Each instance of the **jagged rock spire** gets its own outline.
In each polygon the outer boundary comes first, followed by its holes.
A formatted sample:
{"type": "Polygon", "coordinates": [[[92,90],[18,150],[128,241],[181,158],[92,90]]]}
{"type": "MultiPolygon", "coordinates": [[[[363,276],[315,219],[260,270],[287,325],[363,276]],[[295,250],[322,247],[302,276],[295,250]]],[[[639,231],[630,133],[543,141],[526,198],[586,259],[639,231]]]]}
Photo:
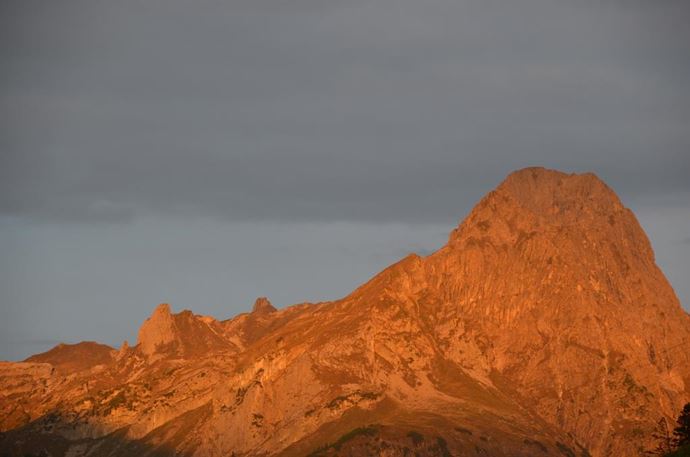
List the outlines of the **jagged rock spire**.
{"type": "Polygon", "coordinates": [[[255,302],[252,309],[252,313],[257,314],[265,314],[272,313],[276,311],[276,309],[266,297],[258,297],[255,302]]]}
{"type": "Polygon", "coordinates": [[[141,351],[147,355],[153,355],[160,346],[173,342],[176,336],[174,320],[170,310],[170,306],[165,302],[156,307],[156,308],[151,316],[142,325],[138,334],[138,344],[141,351]]]}

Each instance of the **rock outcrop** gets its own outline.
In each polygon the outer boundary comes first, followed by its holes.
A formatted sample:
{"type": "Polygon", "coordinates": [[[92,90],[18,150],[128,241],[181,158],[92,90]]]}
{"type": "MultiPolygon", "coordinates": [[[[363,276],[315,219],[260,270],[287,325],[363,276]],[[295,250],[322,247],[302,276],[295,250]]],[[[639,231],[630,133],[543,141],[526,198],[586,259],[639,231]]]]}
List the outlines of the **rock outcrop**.
{"type": "Polygon", "coordinates": [[[185,311],[174,314],[167,305],[159,306],[141,328],[136,347],[101,350],[89,362],[67,367],[60,347],[22,363],[4,363],[0,377],[0,451],[16,456],[45,450],[54,455],[192,455],[197,456],[322,455],[633,456],[650,447],[653,428],[660,417],[672,418],[690,396],[690,320],[655,261],[652,248],[637,220],[608,186],[592,174],[574,175],[532,167],[514,173],[479,202],[442,248],[426,257],[411,255],[386,269],[339,301],[275,309],[266,298],[258,298],[251,312],[223,321],[185,311]]]}
{"type": "Polygon", "coordinates": [[[29,357],[24,361],[30,363],[46,363],[61,371],[66,373],[77,372],[88,369],[100,365],[109,365],[118,352],[111,347],[103,344],[87,341],[74,344],[59,344],[49,351],[29,357]]]}
{"type": "Polygon", "coordinates": [[[255,302],[252,309],[252,313],[259,314],[268,314],[272,313],[276,311],[276,309],[266,297],[258,297],[255,302]]]}
{"type": "Polygon", "coordinates": [[[139,331],[138,335],[137,344],[142,353],[148,356],[152,356],[159,352],[163,351],[175,343],[177,338],[177,330],[175,325],[175,321],[171,313],[169,304],[164,303],[157,306],[151,316],[144,322],[139,331]]]}
{"type": "Polygon", "coordinates": [[[169,304],[161,304],[154,311],[151,317],[146,320],[139,330],[138,339],[136,350],[152,362],[165,357],[193,358],[224,350],[230,350],[234,348],[232,341],[228,340],[224,334],[223,326],[216,320],[210,317],[195,315],[189,309],[177,314],[171,313],[169,304]]]}

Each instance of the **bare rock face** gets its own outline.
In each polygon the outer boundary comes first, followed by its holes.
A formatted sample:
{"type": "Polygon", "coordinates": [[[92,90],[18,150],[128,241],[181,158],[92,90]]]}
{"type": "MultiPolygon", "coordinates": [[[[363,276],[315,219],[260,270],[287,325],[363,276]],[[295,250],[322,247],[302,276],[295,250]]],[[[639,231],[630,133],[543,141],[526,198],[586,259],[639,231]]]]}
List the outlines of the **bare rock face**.
{"type": "Polygon", "coordinates": [[[166,303],[158,305],[149,319],[145,321],[139,331],[137,343],[142,353],[146,355],[151,356],[168,346],[172,345],[176,340],[177,334],[174,319],[171,313],[170,306],[166,303]]]}
{"type": "Polygon", "coordinates": [[[137,346],[138,352],[153,362],[165,357],[192,358],[220,350],[232,348],[232,344],[223,334],[223,327],[218,321],[210,317],[195,315],[190,311],[186,310],[172,315],[169,304],[161,304],[154,311],[152,316],[145,321],[139,331],[137,346]]]}
{"type": "Polygon", "coordinates": [[[504,375],[536,409],[540,416],[574,434],[595,455],[632,455],[638,452],[636,440],[648,430],[649,417],[671,416],[687,398],[690,378],[688,353],[690,329],[689,320],[665,278],[655,263],[653,251],[637,220],[608,187],[592,174],[570,175],[543,169],[527,169],[511,174],[504,183],[482,200],[458,229],[451,234],[449,244],[426,261],[427,277],[446,279],[423,290],[425,296],[435,297],[425,311],[436,319],[435,327],[447,343],[448,357],[466,364],[458,338],[463,327],[443,322],[460,322],[491,342],[484,356],[485,364],[504,375]]]}
{"type": "Polygon", "coordinates": [[[103,455],[285,456],[326,455],[631,456],[649,448],[653,426],[660,417],[672,418],[690,396],[690,320],[654,260],[652,248],[635,217],[594,174],[570,175],[538,167],[515,172],[479,202],[440,250],[426,257],[411,255],[389,267],[339,301],[275,309],[266,298],[258,298],[251,312],[223,321],[185,311],[176,314],[162,304],[142,326],[136,346],[116,350],[88,347],[87,362],[69,365],[74,349],[58,348],[20,363],[4,363],[0,378],[0,454],[103,455]]]}
{"type": "Polygon", "coordinates": [[[66,373],[84,370],[100,365],[107,365],[111,363],[116,355],[116,351],[109,346],[93,342],[83,342],[75,344],[59,344],[49,351],[29,357],[25,362],[34,363],[47,363],[51,365],[55,368],[66,373]]]}
{"type": "Polygon", "coordinates": [[[266,297],[260,297],[256,299],[256,300],[254,305],[252,309],[252,313],[261,314],[268,314],[272,313],[276,311],[276,309],[266,297]]]}

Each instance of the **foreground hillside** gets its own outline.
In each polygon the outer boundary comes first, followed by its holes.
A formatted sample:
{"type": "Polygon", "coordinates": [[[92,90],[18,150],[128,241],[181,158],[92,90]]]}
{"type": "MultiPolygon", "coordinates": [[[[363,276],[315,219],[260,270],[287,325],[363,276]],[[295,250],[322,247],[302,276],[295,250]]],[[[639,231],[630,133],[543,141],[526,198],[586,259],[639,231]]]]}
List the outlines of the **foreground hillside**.
{"type": "Polygon", "coordinates": [[[114,349],[95,343],[63,345],[19,363],[3,362],[0,367],[0,455],[105,456],[157,455],[221,456],[302,455],[557,456],[634,456],[650,446],[649,437],[660,416],[673,417],[690,395],[690,321],[656,263],[649,242],[634,216],[607,186],[592,174],[570,175],[537,167],[517,171],[481,200],[442,248],[425,258],[412,254],[386,269],[341,300],[275,309],[266,298],[259,298],[251,312],[223,321],[185,311],[174,315],[167,305],[160,305],[140,329],[137,344],[114,349]]]}

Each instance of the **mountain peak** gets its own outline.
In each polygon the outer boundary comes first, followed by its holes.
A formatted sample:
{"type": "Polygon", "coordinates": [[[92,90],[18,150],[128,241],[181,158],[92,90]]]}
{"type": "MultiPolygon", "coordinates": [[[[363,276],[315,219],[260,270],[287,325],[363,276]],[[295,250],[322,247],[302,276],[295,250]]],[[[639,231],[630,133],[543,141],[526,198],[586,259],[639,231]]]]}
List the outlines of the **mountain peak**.
{"type": "Polygon", "coordinates": [[[167,303],[161,303],[154,309],[153,314],[154,315],[170,315],[171,313],[171,309],[169,304],[167,303]]]}
{"type": "Polygon", "coordinates": [[[623,209],[620,201],[614,192],[594,173],[570,174],[540,167],[531,167],[519,170],[508,175],[495,191],[503,197],[507,197],[524,208],[541,215],[561,215],[588,209],[597,212],[608,212],[623,209]]]}
{"type": "Polygon", "coordinates": [[[172,315],[169,305],[161,303],[142,325],[135,349],[96,347],[92,343],[65,345],[21,363],[0,363],[0,454],[38,454],[46,442],[52,454],[92,454],[110,450],[113,457],[161,451],[164,455],[307,455],[313,450],[330,455],[369,455],[378,448],[391,454],[516,456],[553,455],[629,456],[648,446],[658,418],[674,415],[690,397],[690,321],[658,267],[643,229],[610,189],[593,174],[568,174],[542,168],[528,168],[513,173],[478,203],[445,246],[427,256],[410,255],[387,268],[342,300],[286,307],[277,312],[266,297],[259,297],[250,312],[222,321],[184,311],[172,315]]]}
{"type": "Polygon", "coordinates": [[[158,347],[171,343],[175,340],[176,336],[174,320],[170,310],[170,306],[166,303],[162,303],[156,307],[151,316],[142,325],[139,331],[137,342],[142,352],[147,355],[152,355],[157,352],[158,347]]]}
{"type": "Polygon", "coordinates": [[[630,227],[638,227],[631,212],[624,207],[615,193],[598,177],[593,173],[571,174],[540,167],[529,167],[511,173],[492,191],[487,194],[474,208],[462,224],[451,233],[450,239],[451,243],[461,239],[482,239],[488,237],[500,241],[516,240],[519,235],[561,228],[578,226],[587,228],[612,226],[619,222],[630,227]]]}
{"type": "Polygon", "coordinates": [[[116,352],[112,347],[102,344],[90,341],[85,341],[74,344],[70,344],[60,343],[48,351],[28,357],[25,362],[44,363],[49,363],[54,366],[65,371],[73,371],[85,369],[101,364],[106,364],[111,361],[116,352]]]}
{"type": "Polygon", "coordinates": [[[265,314],[272,313],[276,311],[276,309],[266,297],[258,297],[255,302],[252,309],[252,313],[259,314],[265,314]]]}

